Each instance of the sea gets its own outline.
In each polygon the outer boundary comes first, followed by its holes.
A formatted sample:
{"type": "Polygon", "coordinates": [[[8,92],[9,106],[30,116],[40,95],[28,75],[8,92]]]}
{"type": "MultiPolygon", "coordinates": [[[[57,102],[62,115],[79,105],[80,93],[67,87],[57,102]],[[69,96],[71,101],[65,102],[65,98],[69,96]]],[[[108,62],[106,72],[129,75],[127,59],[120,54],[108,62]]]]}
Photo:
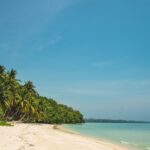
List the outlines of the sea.
{"type": "Polygon", "coordinates": [[[82,124],[70,124],[64,125],[65,128],[71,131],[72,131],[82,134],[80,135],[84,135],[96,138],[102,140],[117,144],[127,147],[132,150],[132,149],[143,150],[150,150],[150,124],[146,123],[84,123],[82,124]]]}

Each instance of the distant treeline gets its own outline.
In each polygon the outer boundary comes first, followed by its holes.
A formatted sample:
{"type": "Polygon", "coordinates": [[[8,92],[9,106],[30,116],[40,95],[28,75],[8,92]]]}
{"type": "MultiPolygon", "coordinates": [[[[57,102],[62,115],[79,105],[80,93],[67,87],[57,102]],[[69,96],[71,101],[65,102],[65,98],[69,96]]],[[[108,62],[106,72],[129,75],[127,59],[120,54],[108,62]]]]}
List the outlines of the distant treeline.
{"type": "Polygon", "coordinates": [[[72,108],[62,104],[58,104],[55,100],[41,96],[39,95],[31,81],[28,81],[23,84],[22,85],[20,80],[16,79],[16,71],[12,69],[10,71],[6,71],[5,67],[0,65],[0,120],[12,121],[13,120],[26,122],[30,122],[51,123],[81,123],[83,122],[83,118],[82,114],[78,111],[77,111],[72,108]]]}
{"type": "Polygon", "coordinates": [[[143,121],[139,121],[125,120],[119,120],[105,119],[97,119],[92,118],[88,119],[85,119],[85,122],[92,123],[150,123],[150,122],[143,121]]]}

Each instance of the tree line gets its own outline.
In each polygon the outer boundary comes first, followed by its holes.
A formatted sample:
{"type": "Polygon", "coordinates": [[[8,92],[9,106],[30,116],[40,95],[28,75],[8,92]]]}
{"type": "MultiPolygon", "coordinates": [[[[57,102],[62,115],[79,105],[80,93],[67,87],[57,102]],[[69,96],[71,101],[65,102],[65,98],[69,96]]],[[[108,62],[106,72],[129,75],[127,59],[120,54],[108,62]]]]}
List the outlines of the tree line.
{"type": "Polygon", "coordinates": [[[90,119],[85,119],[83,120],[87,123],[150,123],[150,122],[146,121],[142,121],[128,120],[124,120],[118,119],[120,120],[106,119],[102,119],[88,118],[90,119]]]}
{"type": "Polygon", "coordinates": [[[25,122],[29,122],[50,123],[82,123],[83,121],[83,116],[80,112],[75,110],[72,108],[62,104],[58,104],[55,100],[45,97],[39,95],[31,81],[28,81],[23,84],[21,84],[20,80],[16,79],[16,74],[17,74],[16,70],[12,69],[9,71],[6,70],[4,66],[0,65],[0,119],[2,119],[8,121],[12,121],[12,120],[25,122]]]}

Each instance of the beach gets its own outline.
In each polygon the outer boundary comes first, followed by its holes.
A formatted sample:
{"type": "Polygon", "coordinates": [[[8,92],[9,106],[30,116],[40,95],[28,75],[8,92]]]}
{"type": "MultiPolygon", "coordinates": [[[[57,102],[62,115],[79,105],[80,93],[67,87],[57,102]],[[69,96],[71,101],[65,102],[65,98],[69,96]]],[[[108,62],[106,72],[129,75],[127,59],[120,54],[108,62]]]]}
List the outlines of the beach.
{"type": "Polygon", "coordinates": [[[100,150],[125,150],[125,148],[119,146],[114,144],[109,143],[92,138],[84,136],[79,135],[77,134],[64,131],[53,125],[43,124],[31,124],[15,123],[14,126],[8,127],[0,127],[0,150],[51,150],[100,150]]]}

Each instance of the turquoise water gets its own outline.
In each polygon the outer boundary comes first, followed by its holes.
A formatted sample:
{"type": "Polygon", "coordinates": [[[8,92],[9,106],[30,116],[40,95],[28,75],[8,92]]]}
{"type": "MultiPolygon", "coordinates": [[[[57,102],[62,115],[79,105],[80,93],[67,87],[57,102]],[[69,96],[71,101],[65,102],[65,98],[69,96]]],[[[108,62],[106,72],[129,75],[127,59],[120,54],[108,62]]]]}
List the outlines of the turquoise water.
{"type": "Polygon", "coordinates": [[[150,124],[130,123],[83,123],[85,124],[69,125],[65,125],[63,126],[73,131],[79,132],[81,134],[90,136],[113,142],[136,149],[146,150],[150,150],[150,124]]]}

